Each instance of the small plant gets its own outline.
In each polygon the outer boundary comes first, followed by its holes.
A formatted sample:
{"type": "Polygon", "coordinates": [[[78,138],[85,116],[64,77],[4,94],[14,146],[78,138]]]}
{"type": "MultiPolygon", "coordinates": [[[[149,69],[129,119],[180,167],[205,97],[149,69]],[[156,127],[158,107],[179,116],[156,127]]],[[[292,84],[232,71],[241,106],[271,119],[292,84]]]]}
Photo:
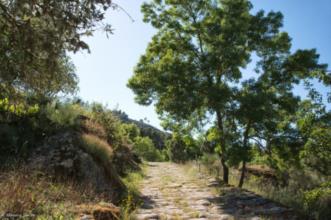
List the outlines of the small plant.
{"type": "Polygon", "coordinates": [[[122,178],[122,180],[126,186],[127,188],[127,195],[123,201],[122,202],[121,209],[121,213],[122,219],[127,220],[131,219],[132,213],[140,204],[139,197],[140,195],[139,186],[144,177],[143,168],[142,171],[128,173],[126,177],[122,178]]]}

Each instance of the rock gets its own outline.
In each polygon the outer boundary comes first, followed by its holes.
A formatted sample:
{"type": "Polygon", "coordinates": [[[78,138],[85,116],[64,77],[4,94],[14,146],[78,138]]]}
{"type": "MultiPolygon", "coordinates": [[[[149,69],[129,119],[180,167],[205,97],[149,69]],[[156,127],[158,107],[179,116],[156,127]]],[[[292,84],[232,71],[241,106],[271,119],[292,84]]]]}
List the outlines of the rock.
{"type": "Polygon", "coordinates": [[[94,220],[94,217],[93,216],[84,214],[85,215],[81,215],[79,219],[80,220],[94,220]]]}
{"type": "Polygon", "coordinates": [[[99,193],[109,197],[110,200],[116,202],[120,197],[120,193],[124,191],[124,186],[117,174],[116,170],[113,167],[111,162],[106,166],[100,163],[100,161],[92,155],[85,152],[83,146],[82,148],[80,133],[74,132],[63,132],[46,138],[44,141],[32,154],[29,160],[29,168],[43,171],[49,175],[61,180],[71,179],[89,187],[97,193],[99,193]]]}
{"type": "Polygon", "coordinates": [[[220,215],[219,220],[234,220],[234,217],[231,216],[226,214],[222,214],[224,215],[220,215]]]}
{"type": "Polygon", "coordinates": [[[199,200],[195,202],[198,204],[204,206],[209,206],[210,204],[210,202],[205,200],[199,200]]]}
{"type": "Polygon", "coordinates": [[[147,213],[149,214],[140,214],[136,215],[136,218],[142,220],[156,220],[160,219],[159,215],[157,214],[151,214],[147,213]]]}
{"type": "Polygon", "coordinates": [[[168,186],[171,188],[179,188],[183,186],[180,184],[172,184],[168,186]]]}
{"type": "Polygon", "coordinates": [[[59,164],[62,166],[67,169],[72,169],[73,165],[74,165],[74,161],[72,159],[68,159],[63,161],[59,164]]]}

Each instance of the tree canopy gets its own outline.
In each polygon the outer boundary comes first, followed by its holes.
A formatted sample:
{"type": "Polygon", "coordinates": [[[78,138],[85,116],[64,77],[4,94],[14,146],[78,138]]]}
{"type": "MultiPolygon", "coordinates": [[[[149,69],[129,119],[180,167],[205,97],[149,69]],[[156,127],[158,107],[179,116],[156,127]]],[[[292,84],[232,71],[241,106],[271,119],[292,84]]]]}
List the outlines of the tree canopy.
{"type": "MultiPolygon", "coordinates": [[[[134,71],[134,75],[129,81],[128,85],[135,93],[137,102],[144,105],[155,103],[157,111],[162,117],[168,117],[178,120],[190,120],[193,116],[202,119],[207,118],[213,122],[218,133],[219,153],[223,167],[223,181],[228,182],[228,162],[231,156],[230,152],[231,147],[239,145],[247,149],[250,144],[250,138],[254,138],[265,143],[268,138],[273,141],[284,141],[291,130],[291,121],[287,120],[289,115],[295,113],[300,99],[294,96],[292,90],[294,85],[303,81],[307,82],[313,77],[330,86],[330,74],[326,73],[326,65],[317,63],[319,56],[315,50],[301,50],[291,53],[291,40],[288,34],[282,31],[283,17],[280,12],[268,12],[260,11],[252,13],[252,4],[247,0],[221,0],[217,1],[207,0],[173,0],[169,1],[156,0],[143,4],[142,9],[144,20],[158,30],[149,44],[144,55],[142,55],[134,71]],[[253,61],[253,56],[257,56],[255,79],[246,80],[244,68],[253,61]],[[241,141],[234,143],[234,135],[241,137],[241,141]]],[[[309,87],[311,94],[317,91],[309,87]]]]}
{"type": "Polygon", "coordinates": [[[11,96],[15,93],[20,92],[32,92],[48,96],[53,95],[59,92],[66,93],[75,92],[77,84],[77,78],[75,74],[74,68],[67,54],[68,51],[76,52],[82,49],[89,49],[88,45],[81,38],[85,36],[91,36],[94,31],[102,28],[108,32],[111,32],[110,25],[102,23],[107,9],[113,6],[111,0],[37,0],[33,1],[27,0],[0,0],[0,64],[1,68],[0,72],[1,94],[11,96]]]}

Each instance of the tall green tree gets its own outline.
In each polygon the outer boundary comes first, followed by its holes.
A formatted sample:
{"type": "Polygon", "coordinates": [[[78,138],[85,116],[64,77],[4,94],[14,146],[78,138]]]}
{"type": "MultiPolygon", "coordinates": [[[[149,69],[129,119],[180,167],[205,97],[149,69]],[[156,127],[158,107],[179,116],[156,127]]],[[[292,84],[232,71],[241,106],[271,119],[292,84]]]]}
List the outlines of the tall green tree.
{"type": "Polygon", "coordinates": [[[128,85],[137,94],[136,99],[140,104],[149,105],[154,101],[159,114],[181,119],[187,119],[193,114],[213,118],[219,133],[220,156],[222,164],[224,181],[228,182],[228,147],[226,122],[231,114],[231,107],[234,100],[234,86],[242,77],[242,69],[250,62],[252,53],[272,46],[274,50],[287,50],[289,46],[289,36],[279,30],[282,25],[282,13],[271,12],[266,15],[262,10],[255,14],[251,14],[252,4],[246,0],[221,0],[217,1],[207,0],[175,0],[169,1],[155,0],[150,3],[143,4],[144,21],[152,24],[158,31],[149,44],[145,54],[141,58],[135,69],[135,74],[130,80],[128,85]]]}
{"type": "MultiPolygon", "coordinates": [[[[290,91],[294,83],[299,83],[301,79],[315,77],[325,81],[330,77],[322,73],[326,66],[317,64],[318,56],[315,50],[300,50],[291,55],[290,51],[291,45],[288,34],[280,31],[283,17],[281,13],[260,11],[255,14],[251,13],[252,5],[248,0],[173,0],[169,1],[155,0],[150,3],[143,4],[144,21],[149,23],[158,30],[135,68],[134,76],[130,79],[128,85],[135,93],[137,102],[144,105],[155,103],[157,111],[162,117],[171,118],[178,120],[189,120],[194,116],[203,119],[207,118],[214,124],[217,131],[219,154],[223,169],[223,180],[228,183],[228,164],[230,157],[234,134],[239,132],[243,138],[242,145],[249,145],[248,135],[253,125],[252,120],[262,122],[258,125],[264,128],[264,134],[274,135],[278,132],[276,120],[267,120],[251,118],[248,111],[244,109],[247,104],[253,109],[252,103],[259,101],[260,96],[251,93],[242,99],[238,96],[238,92],[241,88],[240,82],[243,77],[243,70],[251,61],[252,54],[256,54],[259,58],[258,68],[260,75],[259,83],[268,88],[266,99],[270,93],[279,101],[290,91]],[[239,104],[244,111],[240,119],[234,113],[239,104]],[[240,129],[235,131],[236,124],[240,129]]],[[[256,114],[265,107],[269,108],[269,102],[261,102],[262,106],[255,109],[256,114]]],[[[291,97],[282,102],[290,104],[291,97]]],[[[273,102],[270,107],[277,106],[277,102],[273,102]]]]}

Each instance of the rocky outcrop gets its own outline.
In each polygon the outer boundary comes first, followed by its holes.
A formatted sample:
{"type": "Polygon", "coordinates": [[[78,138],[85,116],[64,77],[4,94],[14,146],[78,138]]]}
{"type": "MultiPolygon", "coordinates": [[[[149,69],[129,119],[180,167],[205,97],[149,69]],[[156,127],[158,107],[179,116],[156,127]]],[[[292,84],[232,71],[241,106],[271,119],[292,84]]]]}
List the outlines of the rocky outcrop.
{"type": "Polygon", "coordinates": [[[60,133],[45,139],[45,141],[34,152],[29,162],[30,166],[34,169],[43,170],[56,179],[64,180],[67,179],[72,179],[76,180],[81,184],[85,184],[93,188],[97,193],[101,193],[115,201],[120,199],[121,193],[125,191],[124,185],[121,181],[111,163],[111,160],[107,166],[101,164],[97,157],[86,152],[85,152],[80,139],[80,134],[76,132],[63,132],[65,133],[60,133]]]}
{"type": "Polygon", "coordinates": [[[115,149],[113,159],[113,164],[117,172],[121,175],[124,175],[128,172],[126,171],[140,170],[139,162],[140,163],[142,162],[138,155],[134,154],[129,147],[125,146],[118,147],[120,148],[115,149]]]}

